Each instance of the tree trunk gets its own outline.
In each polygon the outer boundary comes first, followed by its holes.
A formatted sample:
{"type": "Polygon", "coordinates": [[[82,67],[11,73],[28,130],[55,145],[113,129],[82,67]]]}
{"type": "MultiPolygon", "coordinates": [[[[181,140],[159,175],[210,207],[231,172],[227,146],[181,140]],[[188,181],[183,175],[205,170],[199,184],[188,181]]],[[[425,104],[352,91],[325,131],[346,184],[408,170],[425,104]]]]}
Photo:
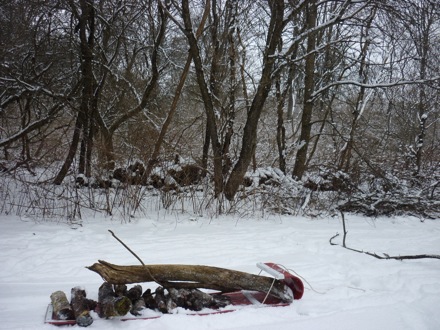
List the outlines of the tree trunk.
{"type": "MultiPolygon", "coordinates": [[[[31,99],[32,98],[28,97],[25,100],[24,109],[22,109],[21,116],[21,123],[22,129],[23,129],[30,124],[29,123],[31,116],[30,112],[31,104],[31,99]]],[[[22,150],[21,154],[22,158],[22,161],[26,163],[31,159],[30,148],[30,142],[29,137],[26,133],[22,138],[22,150]]],[[[20,108],[21,110],[21,106],[20,104],[20,108]]]]}
{"type": "Polygon", "coordinates": [[[210,140],[210,136],[209,129],[208,124],[209,126],[209,121],[206,122],[205,130],[205,134],[204,141],[202,149],[202,170],[203,168],[202,176],[205,177],[208,172],[208,160],[209,156],[210,140]]]}
{"type": "Polygon", "coordinates": [[[204,72],[201,56],[196,37],[193,32],[193,30],[190,13],[189,4],[187,0],[182,2],[182,12],[185,28],[184,32],[188,40],[196,73],[197,82],[200,89],[201,95],[203,101],[208,123],[207,128],[209,132],[213,153],[214,173],[214,191],[216,198],[223,190],[222,156],[222,152],[217,130],[216,119],[214,108],[213,98],[206,82],[204,72]]]}
{"type": "Polygon", "coordinates": [[[116,162],[115,157],[113,139],[113,132],[112,132],[106,128],[104,123],[99,123],[99,128],[101,133],[103,148],[103,154],[104,168],[109,171],[114,171],[116,162]]]}
{"type": "MultiPolygon", "coordinates": [[[[422,166],[422,158],[423,154],[422,150],[423,148],[426,131],[426,121],[427,117],[426,110],[426,96],[425,87],[423,84],[420,86],[418,106],[419,133],[416,140],[416,148],[415,146],[416,154],[416,169],[414,175],[418,175],[420,173],[422,166]]],[[[429,40],[428,35],[425,34],[423,37],[423,41],[421,47],[420,72],[420,78],[425,79],[426,77],[427,59],[429,47],[429,40]]]]}
{"type": "MultiPolygon", "coordinates": [[[[159,133],[159,135],[154,145],[154,149],[151,156],[150,161],[148,162],[146,170],[144,174],[145,179],[149,177],[158,158],[160,154],[161,148],[166,134],[174,116],[177,110],[178,103],[180,99],[184,85],[188,75],[192,61],[192,54],[190,51],[187,56],[187,59],[175,91],[172,103],[171,104],[170,109],[164,122],[159,133]]],[[[207,17],[208,17],[210,5],[208,0],[205,6],[204,12],[196,33],[197,40],[201,35],[203,31],[207,17]]],[[[209,143],[208,146],[209,149],[209,143]]]]}
{"type": "MultiPolygon", "coordinates": [[[[314,103],[312,99],[312,95],[314,90],[315,62],[316,55],[315,51],[316,43],[316,32],[312,32],[308,35],[307,46],[307,54],[305,61],[304,95],[303,106],[303,110],[301,120],[301,131],[299,141],[299,148],[296,154],[295,164],[292,176],[297,179],[301,179],[306,169],[307,155],[311,132],[311,122],[313,107],[314,103]]],[[[316,0],[308,2],[307,13],[307,28],[311,31],[316,27],[317,17],[317,7],[316,0]]]]}
{"type": "MultiPolygon", "coordinates": [[[[356,100],[355,107],[352,113],[353,116],[348,139],[345,144],[340,153],[340,159],[338,165],[338,170],[343,170],[347,173],[349,171],[352,154],[352,150],[355,142],[354,140],[359,118],[365,108],[366,96],[365,97],[366,87],[361,86],[356,100]]],[[[373,10],[366,24],[365,31],[362,31],[360,43],[361,48],[361,52],[359,60],[360,65],[358,74],[359,78],[358,78],[362,83],[366,84],[368,80],[368,73],[369,65],[367,57],[371,41],[369,37],[369,34],[374,17],[377,11],[373,10]]]]}
{"type": "Polygon", "coordinates": [[[87,141],[89,129],[89,123],[88,116],[86,116],[83,127],[82,132],[82,137],[80,145],[79,159],[78,166],[78,173],[81,174],[85,174],[86,161],[87,145],[88,145],[87,141]]]}
{"type": "Polygon", "coordinates": [[[228,1],[226,5],[230,17],[228,21],[228,25],[229,27],[227,36],[229,47],[228,51],[229,61],[229,89],[228,93],[229,99],[227,107],[227,111],[225,111],[225,115],[226,119],[224,137],[222,150],[223,160],[223,174],[226,175],[228,174],[232,165],[232,162],[230,154],[230,147],[234,131],[234,125],[236,108],[235,107],[236,101],[237,79],[237,72],[236,61],[237,57],[235,41],[236,37],[237,21],[236,23],[237,7],[238,2],[228,1]]]}
{"type": "Polygon", "coordinates": [[[94,55],[93,51],[95,42],[95,14],[92,1],[84,0],[80,1],[81,12],[81,16],[79,20],[79,28],[81,56],[82,92],[82,98],[80,107],[80,111],[83,116],[83,130],[80,150],[79,167],[79,173],[84,175],[86,167],[86,163],[87,147],[90,145],[88,141],[92,127],[91,122],[93,114],[93,105],[95,81],[93,70],[93,65],[94,55]]]}
{"type": "Polygon", "coordinates": [[[156,265],[134,266],[122,266],[111,264],[100,259],[99,262],[87,268],[97,273],[106,281],[113,284],[125,284],[147,282],[155,282],[165,287],[194,289],[192,288],[200,288],[218,290],[224,292],[230,292],[238,290],[250,290],[264,292],[268,292],[284,301],[292,301],[293,297],[286,292],[284,283],[269,277],[254,275],[248,273],[215,267],[195,265],[156,265]]]}
{"type": "Polygon", "coordinates": [[[81,52],[80,58],[81,66],[81,74],[82,94],[80,107],[78,113],[71,145],[65,161],[62,167],[54,181],[55,184],[61,184],[68,171],[76,153],[80,137],[80,132],[83,128],[83,139],[81,145],[81,149],[79,167],[79,173],[84,173],[85,165],[85,150],[89,124],[88,124],[92,109],[91,107],[93,96],[94,75],[93,74],[93,65],[94,29],[94,12],[93,3],[89,1],[83,0],[80,1],[81,15],[78,17],[79,23],[80,48],[81,52]]]}
{"type": "Polygon", "coordinates": [[[72,141],[70,145],[68,153],[62,167],[54,180],[54,184],[56,185],[60,185],[64,179],[67,174],[75,156],[79,142],[82,124],[81,114],[79,113],[78,113],[73,134],[72,139],[72,141]]]}
{"type": "Polygon", "coordinates": [[[251,161],[256,149],[257,132],[258,124],[263,107],[269,93],[273,80],[272,72],[275,64],[275,54],[283,32],[284,1],[269,1],[271,9],[271,17],[264,55],[262,74],[256,93],[248,113],[247,120],[244,128],[240,155],[238,160],[231,173],[224,190],[225,195],[228,200],[233,200],[251,161]]]}

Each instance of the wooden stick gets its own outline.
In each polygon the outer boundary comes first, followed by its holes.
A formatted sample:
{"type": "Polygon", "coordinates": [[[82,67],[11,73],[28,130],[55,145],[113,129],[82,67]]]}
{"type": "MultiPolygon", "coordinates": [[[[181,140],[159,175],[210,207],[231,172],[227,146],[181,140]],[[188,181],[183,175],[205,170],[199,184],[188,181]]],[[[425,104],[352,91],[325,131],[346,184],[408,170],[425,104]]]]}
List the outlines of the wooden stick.
{"type": "Polygon", "coordinates": [[[115,239],[119,242],[134,256],[138,259],[143,266],[145,266],[145,265],[141,258],[135,253],[121,240],[115,235],[113,231],[109,230],[108,230],[115,239]]]}
{"type": "Polygon", "coordinates": [[[136,257],[145,268],[145,269],[149,274],[153,280],[155,282],[160,285],[161,285],[166,288],[168,287],[168,284],[165,282],[160,282],[156,280],[149,270],[145,265],[141,258],[135,253],[120,239],[115,235],[113,231],[109,230],[108,230],[116,240],[122,244],[132,255],[136,257]]]}
{"type": "Polygon", "coordinates": [[[343,240],[342,245],[345,249],[346,247],[346,237],[347,233],[346,229],[345,218],[344,213],[341,211],[340,210],[342,220],[343,228],[343,240]]]}

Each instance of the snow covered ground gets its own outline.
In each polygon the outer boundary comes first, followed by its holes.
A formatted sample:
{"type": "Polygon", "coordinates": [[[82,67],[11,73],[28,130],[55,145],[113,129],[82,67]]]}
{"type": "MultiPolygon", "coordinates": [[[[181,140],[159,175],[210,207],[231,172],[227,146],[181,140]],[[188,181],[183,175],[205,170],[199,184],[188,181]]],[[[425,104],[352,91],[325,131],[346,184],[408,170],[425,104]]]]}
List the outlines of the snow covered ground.
{"type": "MultiPolygon", "coordinates": [[[[257,274],[256,262],[273,261],[292,269],[307,280],[305,293],[302,299],[287,307],[269,308],[250,307],[231,313],[211,316],[167,315],[157,319],[121,322],[116,320],[95,320],[90,329],[250,329],[358,329],[440,329],[440,259],[428,259],[407,261],[381,260],[328,244],[329,238],[342,231],[340,219],[334,218],[314,220],[298,217],[267,217],[263,219],[237,219],[229,216],[212,219],[156,213],[149,218],[139,218],[127,223],[99,217],[84,218],[81,226],[72,227],[65,224],[6,216],[0,217],[0,329],[57,329],[43,323],[45,311],[53,291],[62,290],[70,296],[70,289],[75,286],[84,286],[90,298],[97,299],[97,291],[102,282],[99,276],[85,268],[100,259],[117,264],[138,264],[137,260],[108,233],[108,229],[112,230],[140,256],[146,264],[167,263],[198,264],[228,268],[257,274]]],[[[362,250],[393,255],[416,254],[440,254],[440,220],[421,221],[415,218],[388,218],[372,219],[347,214],[348,236],[346,245],[362,250]]],[[[342,242],[338,236],[333,242],[342,242]]]]}

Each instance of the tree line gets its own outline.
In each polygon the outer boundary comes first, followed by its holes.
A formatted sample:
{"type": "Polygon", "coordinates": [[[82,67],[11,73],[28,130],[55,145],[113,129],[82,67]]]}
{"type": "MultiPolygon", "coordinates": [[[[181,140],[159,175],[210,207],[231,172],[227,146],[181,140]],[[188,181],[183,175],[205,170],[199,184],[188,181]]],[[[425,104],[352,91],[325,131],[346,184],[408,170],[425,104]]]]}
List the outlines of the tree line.
{"type": "Polygon", "coordinates": [[[144,162],[147,177],[160,161],[172,159],[177,155],[196,164],[213,179],[215,196],[223,195],[230,200],[234,199],[247,171],[271,165],[300,181],[315,171],[343,172],[359,182],[373,178],[387,180],[391,177],[419,180],[438,176],[440,148],[439,118],[440,108],[440,3],[435,0],[266,0],[138,0],[4,0],[0,6],[0,140],[2,168],[6,171],[19,167],[50,166],[56,169],[51,182],[60,185],[71,170],[89,177],[102,175],[131,160],[138,159],[144,162]]]}

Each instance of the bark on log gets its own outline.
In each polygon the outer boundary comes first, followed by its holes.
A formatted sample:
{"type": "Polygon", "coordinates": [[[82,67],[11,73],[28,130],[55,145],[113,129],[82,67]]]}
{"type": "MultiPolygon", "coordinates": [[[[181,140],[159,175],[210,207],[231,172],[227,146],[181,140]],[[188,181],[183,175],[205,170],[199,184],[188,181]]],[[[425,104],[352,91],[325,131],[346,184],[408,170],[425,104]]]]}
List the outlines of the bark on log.
{"type": "Polygon", "coordinates": [[[74,320],[75,318],[74,313],[67,298],[66,294],[62,291],[57,291],[52,293],[50,297],[53,309],[53,313],[52,318],[56,320],[74,320]]]}
{"type": "Polygon", "coordinates": [[[87,327],[93,323],[93,319],[90,314],[90,310],[93,310],[96,306],[96,302],[90,300],[86,298],[86,291],[79,287],[75,287],[71,289],[71,305],[74,312],[77,325],[81,327],[87,327]]]}
{"type": "Polygon", "coordinates": [[[268,277],[255,275],[243,272],[215,267],[195,265],[165,265],[123,266],[111,264],[105,261],[99,260],[99,262],[87,268],[99,274],[106,281],[113,284],[125,284],[147,282],[156,282],[167,288],[182,288],[191,289],[200,288],[218,290],[222,292],[228,292],[240,290],[250,290],[264,292],[268,292],[284,301],[289,302],[293,301],[293,296],[281,281],[268,277]]]}
{"type": "Polygon", "coordinates": [[[116,316],[124,316],[129,312],[132,307],[131,301],[125,296],[117,297],[110,283],[106,282],[100,286],[98,293],[98,301],[99,305],[98,312],[99,316],[102,317],[108,318],[116,316]]]}

